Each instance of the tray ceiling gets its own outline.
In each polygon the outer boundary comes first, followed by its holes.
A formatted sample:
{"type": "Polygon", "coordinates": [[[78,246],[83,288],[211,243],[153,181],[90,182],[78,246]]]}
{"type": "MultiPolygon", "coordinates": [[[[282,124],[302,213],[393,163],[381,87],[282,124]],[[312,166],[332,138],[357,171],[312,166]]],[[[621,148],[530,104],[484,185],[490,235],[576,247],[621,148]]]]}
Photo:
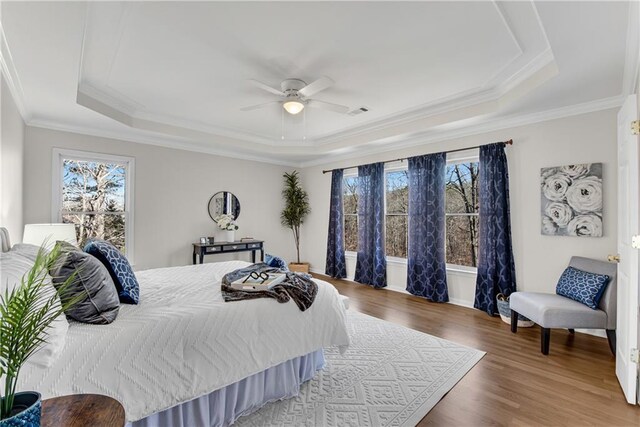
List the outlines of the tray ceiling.
{"type": "Polygon", "coordinates": [[[624,93],[625,67],[630,60],[637,65],[637,55],[629,54],[627,40],[634,37],[636,28],[629,26],[630,3],[583,3],[407,2],[307,2],[259,3],[237,2],[132,2],[76,3],[2,3],[3,59],[12,66],[30,120],[35,124],[90,130],[96,133],[189,149],[293,163],[385,148],[398,142],[520,112],[527,113],[612,97],[615,104],[624,93]],[[314,98],[355,108],[365,105],[370,111],[353,117],[307,107],[299,116],[289,116],[278,106],[243,113],[239,108],[276,99],[246,82],[254,78],[276,87],[284,78],[298,78],[310,82],[322,76],[329,76],[336,84],[314,98]]]}

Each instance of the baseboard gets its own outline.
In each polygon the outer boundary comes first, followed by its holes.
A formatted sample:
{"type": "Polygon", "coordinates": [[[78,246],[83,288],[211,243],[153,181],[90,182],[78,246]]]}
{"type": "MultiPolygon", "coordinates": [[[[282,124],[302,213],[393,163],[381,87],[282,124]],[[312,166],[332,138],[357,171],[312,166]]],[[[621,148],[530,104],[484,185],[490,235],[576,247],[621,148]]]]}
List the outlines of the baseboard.
{"type": "Polygon", "coordinates": [[[580,333],[582,333],[599,337],[606,338],[607,338],[606,333],[604,330],[594,329],[575,329],[575,332],[580,333]]]}
{"type": "MultiPolygon", "coordinates": [[[[451,304],[468,308],[473,308],[473,302],[468,301],[454,298],[450,298],[448,303],[451,304]]],[[[403,288],[397,288],[390,286],[388,286],[384,289],[409,295],[412,295],[403,288]]],[[[325,275],[324,271],[319,270],[314,268],[310,268],[310,272],[312,273],[325,275]]],[[[345,280],[353,281],[353,278],[345,278],[345,280]]]]}
{"type": "Polygon", "coordinates": [[[473,302],[471,302],[464,300],[454,298],[450,298],[449,303],[455,305],[464,307],[469,308],[474,308],[473,306],[473,302]]]}

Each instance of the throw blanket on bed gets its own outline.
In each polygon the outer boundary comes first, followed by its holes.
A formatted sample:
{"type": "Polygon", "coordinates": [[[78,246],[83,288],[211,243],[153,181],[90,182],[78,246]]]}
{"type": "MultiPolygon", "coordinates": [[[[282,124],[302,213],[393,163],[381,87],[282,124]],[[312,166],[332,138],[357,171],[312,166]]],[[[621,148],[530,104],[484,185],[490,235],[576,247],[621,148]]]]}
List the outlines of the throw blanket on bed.
{"type": "Polygon", "coordinates": [[[286,279],[269,290],[253,291],[244,291],[232,288],[231,283],[254,272],[277,273],[283,273],[283,271],[277,268],[271,267],[263,263],[259,263],[240,269],[234,271],[225,275],[222,279],[221,284],[221,289],[223,298],[225,302],[261,298],[271,298],[275,299],[280,303],[285,303],[292,299],[301,311],[305,311],[311,306],[314,301],[318,291],[318,287],[316,283],[311,280],[309,276],[290,272],[286,272],[286,279]]]}

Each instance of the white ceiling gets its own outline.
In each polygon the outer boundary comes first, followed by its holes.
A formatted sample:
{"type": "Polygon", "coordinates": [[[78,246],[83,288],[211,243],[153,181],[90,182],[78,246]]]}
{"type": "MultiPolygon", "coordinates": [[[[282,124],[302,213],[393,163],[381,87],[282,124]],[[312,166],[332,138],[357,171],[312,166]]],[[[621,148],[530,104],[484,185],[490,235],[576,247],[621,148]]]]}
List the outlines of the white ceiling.
{"type": "Polygon", "coordinates": [[[482,126],[492,126],[614,107],[633,90],[633,77],[638,65],[638,4],[633,2],[483,2],[192,2],[61,2],[55,3],[11,2],[2,4],[2,68],[29,124],[233,156],[300,165],[441,139],[482,126]],[[354,107],[366,106],[371,111],[353,117],[307,107],[300,116],[284,115],[279,105],[241,113],[240,107],[269,101],[276,98],[246,82],[254,78],[276,87],[284,78],[299,78],[309,82],[326,75],[337,83],[313,98],[354,107]]]}

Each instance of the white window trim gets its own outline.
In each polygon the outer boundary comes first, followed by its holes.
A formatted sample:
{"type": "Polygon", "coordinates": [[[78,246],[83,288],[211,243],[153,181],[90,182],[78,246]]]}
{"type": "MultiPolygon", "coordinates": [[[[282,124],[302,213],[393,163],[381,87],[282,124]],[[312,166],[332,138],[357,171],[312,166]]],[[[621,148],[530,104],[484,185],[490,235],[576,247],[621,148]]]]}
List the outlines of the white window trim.
{"type": "Polygon", "coordinates": [[[108,154],[57,148],[53,148],[52,161],[52,189],[51,220],[55,223],[62,222],[61,210],[63,178],[61,171],[62,163],[64,159],[69,159],[94,162],[113,162],[125,165],[126,172],[125,177],[125,206],[127,206],[127,219],[125,229],[125,255],[133,267],[134,263],[134,204],[135,158],[108,154]]]}

